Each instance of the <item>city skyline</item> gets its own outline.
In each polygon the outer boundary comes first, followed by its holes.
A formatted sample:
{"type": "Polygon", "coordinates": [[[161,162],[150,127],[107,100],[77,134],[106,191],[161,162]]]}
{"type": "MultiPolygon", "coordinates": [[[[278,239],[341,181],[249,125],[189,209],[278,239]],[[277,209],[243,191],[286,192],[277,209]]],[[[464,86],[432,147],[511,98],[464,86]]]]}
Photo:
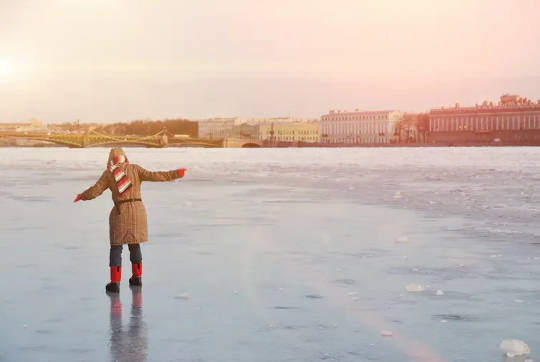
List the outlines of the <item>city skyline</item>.
{"type": "Polygon", "coordinates": [[[313,1],[254,3],[246,1],[185,3],[173,1],[155,3],[55,0],[50,1],[5,1],[0,4],[0,91],[0,122],[11,122],[37,118],[46,122],[112,122],[142,119],[237,117],[271,117],[292,115],[301,118],[318,118],[330,109],[365,110],[399,109],[405,112],[425,112],[434,107],[476,103],[486,100],[496,100],[502,93],[516,93],[534,100],[540,99],[540,49],[530,45],[540,42],[540,33],[535,17],[540,11],[540,3],[526,0],[517,4],[501,1],[454,2],[450,3],[378,1],[313,1]]]}

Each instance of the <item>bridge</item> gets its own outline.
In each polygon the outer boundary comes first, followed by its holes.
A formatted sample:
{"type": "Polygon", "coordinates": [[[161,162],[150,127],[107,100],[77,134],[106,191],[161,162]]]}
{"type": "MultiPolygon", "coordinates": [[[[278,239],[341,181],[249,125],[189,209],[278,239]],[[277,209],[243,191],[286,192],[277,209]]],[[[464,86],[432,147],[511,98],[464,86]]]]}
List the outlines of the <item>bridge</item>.
{"type": "Polygon", "coordinates": [[[248,138],[236,137],[228,137],[223,139],[223,147],[226,148],[257,148],[263,146],[263,142],[261,140],[248,138]]]}
{"type": "Polygon", "coordinates": [[[0,132],[0,138],[19,139],[32,140],[48,142],[74,148],[99,147],[128,146],[138,146],[154,148],[161,148],[169,146],[182,147],[205,147],[210,148],[223,147],[223,140],[212,140],[184,137],[186,138],[177,138],[165,128],[155,134],[150,136],[116,136],[103,134],[91,129],[82,134],[74,134],[70,133],[64,134],[33,134],[25,132],[0,132]]]}

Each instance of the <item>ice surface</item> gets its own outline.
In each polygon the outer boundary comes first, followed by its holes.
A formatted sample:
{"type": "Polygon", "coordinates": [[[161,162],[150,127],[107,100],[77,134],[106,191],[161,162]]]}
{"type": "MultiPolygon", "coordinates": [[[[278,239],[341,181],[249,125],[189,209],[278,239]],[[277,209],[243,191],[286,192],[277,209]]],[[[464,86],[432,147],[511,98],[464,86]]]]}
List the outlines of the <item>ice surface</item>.
{"type": "Polygon", "coordinates": [[[422,292],[426,289],[425,288],[424,286],[420,284],[410,283],[405,286],[406,291],[409,292],[422,292]]]}
{"type": "Polygon", "coordinates": [[[399,243],[408,243],[409,241],[408,237],[406,235],[402,235],[397,238],[396,237],[396,242],[399,243]]]}
{"type": "Polygon", "coordinates": [[[1,202],[0,305],[0,361],[123,361],[318,361],[504,361],[497,344],[508,335],[527,341],[536,360],[540,344],[537,337],[540,320],[540,148],[273,149],[125,149],[131,161],[153,170],[188,167],[186,179],[169,183],[144,183],[142,196],[148,212],[150,241],[142,246],[144,271],[142,292],[131,291],[126,283],[130,273],[128,251],[124,250],[124,270],[120,296],[116,300],[105,295],[104,286],[108,277],[108,214],[112,205],[109,191],[94,201],[73,203],[74,195],[94,183],[104,168],[108,149],[0,149],[0,198],[1,202]],[[407,293],[403,287],[410,283],[435,286],[426,293],[407,293]],[[381,338],[380,330],[392,330],[393,338],[381,338]],[[415,242],[395,244],[400,234],[415,242]],[[444,297],[436,296],[436,289],[444,290],[444,297]]]}

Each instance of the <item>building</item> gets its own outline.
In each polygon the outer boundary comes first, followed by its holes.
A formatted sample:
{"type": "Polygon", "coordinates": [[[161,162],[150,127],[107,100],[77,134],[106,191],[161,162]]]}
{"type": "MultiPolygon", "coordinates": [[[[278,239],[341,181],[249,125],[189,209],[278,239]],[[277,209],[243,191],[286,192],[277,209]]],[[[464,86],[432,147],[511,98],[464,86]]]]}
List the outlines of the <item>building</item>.
{"type": "Polygon", "coordinates": [[[0,132],[15,132],[23,127],[30,127],[30,123],[0,123],[0,132]]]}
{"type": "Polygon", "coordinates": [[[325,143],[364,144],[388,144],[396,139],[396,128],[402,118],[402,112],[397,110],[381,111],[369,111],[361,112],[357,110],[353,112],[331,110],[328,114],[321,116],[321,142],[325,143]]]}
{"type": "Polygon", "coordinates": [[[257,125],[245,123],[240,123],[242,124],[236,124],[233,126],[232,133],[232,137],[241,138],[258,139],[259,126],[257,125]]]}
{"type": "Polygon", "coordinates": [[[198,120],[199,127],[198,134],[199,138],[216,139],[221,139],[232,136],[233,130],[233,126],[234,128],[236,118],[214,118],[212,119],[198,120]]]}
{"type": "Polygon", "coordinates": [[[5,132],[31,133],[34,134],[45,134],[49,133],[49,128],[40,121],[36,119],[30,119],[28,123],[0,123],[0,131],[5,132]]]}
{"type": "Polygon", "coordinates": [[[259,125],[259,140],[267,141],[288,142],[300,142],[313,143],[320,142],[320,127],[318,122],[312,122],[308,123],[304,122],[296,122],[292,123],[263,124],[259,125]]]}
{"type": "Polygon", "coordinates": [[[429,134],[428,138],[430,143],[451,145],[456,144],[478,144],[493,143],[516,144],[540,144],[540,100],[535,103],[527,99],[514,95],[504,94],[497,105],[486,101],[473,107],[462,107],[458,104],[453,107],[436,109],[432,109],[429,114],[429,134]]]}
{"type": "Polygon", "coordinates": [[[235,123],[237,125],[243,124],[256,125],[261,125],[268,124],[266,125],[275,124],[273,125],[280,124],[288,124],[306,122],[304,119],[297,118],[288,116],[289,117],[284,117],[262,118],[246,118],[242,117],[236,118],[235,123]]]}
{"type": "MultiPolygon", "coordinates": [[[[288,117],[262,118],[250,118],[236,117],[234,118],[216,118],[201,120],[198,121],[199,127],[199,138],[222,139],[229,137],[257,139],[263,139],[259,134],[260,126],[268,130],[271,126],[284,125],[301,124],[306,122],[298,118],[288,117]]],[[[297,126],[299,132],[301,126],[297,126]]],[[[309,126],[309,131],[313,128],[309,126]]],[[[302,131],[307,133],[307,129],[302,131]]],[[[292,133],[287,135],[292,136],[292,133]]]]}
{"type": "Polygon", "coordinates": [[[404,113],[401,121],[397,127],[396,134],[399,136],[398,143],[415,144],[422,144],[426,142],[426,136],[428,128],[429,122],[429,115],[426,113],[404,113]]]}

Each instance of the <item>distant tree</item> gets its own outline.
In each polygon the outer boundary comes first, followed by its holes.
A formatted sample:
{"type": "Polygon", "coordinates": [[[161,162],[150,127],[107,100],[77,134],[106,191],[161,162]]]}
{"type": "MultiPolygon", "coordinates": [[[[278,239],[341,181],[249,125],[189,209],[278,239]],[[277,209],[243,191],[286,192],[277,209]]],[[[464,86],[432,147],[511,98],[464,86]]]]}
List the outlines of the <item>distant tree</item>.
{"type": "Polygon", "coordinates": [[[156,134],[161,131],[165,126],[169,133],[178,134],[185,134],[194,137],[198,137],[198,124],[199,123],[183,119],[170,119],[163,121],[159,120],[155,121],[140,120],[136,120],[126,123],[121,122],[104,125],[96,125],[96,131],[117,136],[129,135],[148,136],[156,134]]]}

